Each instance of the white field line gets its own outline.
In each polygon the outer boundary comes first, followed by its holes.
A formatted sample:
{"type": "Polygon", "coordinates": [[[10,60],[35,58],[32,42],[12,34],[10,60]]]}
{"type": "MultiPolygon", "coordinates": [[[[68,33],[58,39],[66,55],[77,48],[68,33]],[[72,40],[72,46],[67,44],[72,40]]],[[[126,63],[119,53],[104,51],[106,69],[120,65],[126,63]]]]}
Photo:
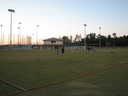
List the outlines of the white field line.
{"type": "Polygon", "coordinates": [[[17,89],[22,91],[26,91],[26,89],[22,87],[11,82],[6,80],[2,80],[0,79],[1,82],[5,83],[5,84],[17,89]]]}

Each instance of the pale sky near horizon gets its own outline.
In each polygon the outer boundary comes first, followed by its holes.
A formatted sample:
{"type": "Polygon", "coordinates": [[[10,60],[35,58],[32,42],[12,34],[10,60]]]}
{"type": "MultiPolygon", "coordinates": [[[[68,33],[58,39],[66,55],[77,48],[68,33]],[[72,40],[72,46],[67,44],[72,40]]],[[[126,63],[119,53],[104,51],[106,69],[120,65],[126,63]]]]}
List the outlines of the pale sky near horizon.
{"type": "Polygon", "coordinates": [[[39,39],[43,39],[51,37],[57,37],[65,35],[70,35],[70,34],[74,36],[78,33],[79,35],[81,32],[82,36],[84,32],[84,28],[83,24],[87,24],[87,33],[97,33],[98,35],[98,26],[102,26],[102,34],[105,35],[111,34],[115,32],[118,36],[123,35],[128,35],[128,0],[0,0],[0,24],[3,24],[3,30],[7,38],[8,34],[9,36],[10,20],[10,14],[8,11],[9,8],[15,9],[16,12],[13,15],[13,33],[16,37],[18,33],[18,22],[22,22],[21,26],[21,30],[22,34],[27,35],[32,35],[32,33],[34,38],[35,38],[35,34],[37,30],[39,35],[39,39]],[[38,29],[37,29],[36,30],[36,25],[40,25],[38,29]]]}

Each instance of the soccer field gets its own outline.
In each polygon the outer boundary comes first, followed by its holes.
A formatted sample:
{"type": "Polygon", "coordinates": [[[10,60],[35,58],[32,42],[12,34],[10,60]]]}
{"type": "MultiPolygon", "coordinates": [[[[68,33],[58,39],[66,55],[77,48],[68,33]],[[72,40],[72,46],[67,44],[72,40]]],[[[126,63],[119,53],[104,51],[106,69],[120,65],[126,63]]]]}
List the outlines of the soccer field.
{"type": "Polygon", "coordinates": [[[0,50],[0,96],[128,96],[128,48],[105,48],[101,49],[98,49],[94,52],[88,52],[84,53],[83,51],[66,51],[64,55],[57,55],[55,54],[57,53],[52,50],[0,50]]]}

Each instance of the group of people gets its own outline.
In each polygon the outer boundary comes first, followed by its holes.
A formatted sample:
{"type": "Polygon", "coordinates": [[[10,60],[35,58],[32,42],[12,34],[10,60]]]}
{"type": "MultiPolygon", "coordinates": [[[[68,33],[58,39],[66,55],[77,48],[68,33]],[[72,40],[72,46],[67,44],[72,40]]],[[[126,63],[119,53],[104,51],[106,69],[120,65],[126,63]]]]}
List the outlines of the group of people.
{"type": "Polygon", "coordinates": [[[60,47],[58,46],[56,46],[54,47],[57,54],[57,55],[62,54],[63,55],[65,51],[64,46],[60,47]]]}

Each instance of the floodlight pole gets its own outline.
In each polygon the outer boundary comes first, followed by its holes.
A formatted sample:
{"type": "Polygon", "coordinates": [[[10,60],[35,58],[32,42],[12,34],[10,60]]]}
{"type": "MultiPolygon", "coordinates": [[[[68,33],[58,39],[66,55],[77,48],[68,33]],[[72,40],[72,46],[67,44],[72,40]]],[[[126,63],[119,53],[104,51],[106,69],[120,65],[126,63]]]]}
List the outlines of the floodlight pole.
{"type": "Polygon", "coordinates": [[[86,30],[87,24],[84,24],[84,49],[86,52],[86,30]]]}
{"type": "Polygon", "coordinates": [[[19,37],[19,33],[20,27],[17,27],[18,31],[18,36],[17,34],[18,38],[17,42],[18,40],[17,44],[19,45],[20,44],[19,41],[20,43],[19,37]]]}
{"type": "Polygon", "coordinates": [[[0,25],[1,29],[1,43],[3,40],[2,29],[3,25],[2,24],[0,25]]]}
{"type": "Polygon", "coordinates": [[[12,12],[10,10],[10,45],[12,45],[12,12]]]}
{"type": "Polygon", "coordinates": [[[36,45],[38,45],[38,29],[39,25],[36,25],[37,29],[36,34],[36,45]]]}
{"type": "Polygon", "coordinates": [[[12,13],[14,13],[16,11],[12,9],[8,9],[8,10],[10,13],[10,45],[12,45],[12,13]]]}
{"type": "Polygon", "coordinates": [[[99,32],[100,36],[99,41],[99,46],[101,49],[101,26],[99,26],[99,32]]]}
{"type": "Polygon", "coordinates": [[[22,40],[21,35],[21,24],[23,23],[19,22],[18,24],[20,25],[16,28],[19,29],[18,36],[18,45],[21,44],[21,38],[22,40]]]}

